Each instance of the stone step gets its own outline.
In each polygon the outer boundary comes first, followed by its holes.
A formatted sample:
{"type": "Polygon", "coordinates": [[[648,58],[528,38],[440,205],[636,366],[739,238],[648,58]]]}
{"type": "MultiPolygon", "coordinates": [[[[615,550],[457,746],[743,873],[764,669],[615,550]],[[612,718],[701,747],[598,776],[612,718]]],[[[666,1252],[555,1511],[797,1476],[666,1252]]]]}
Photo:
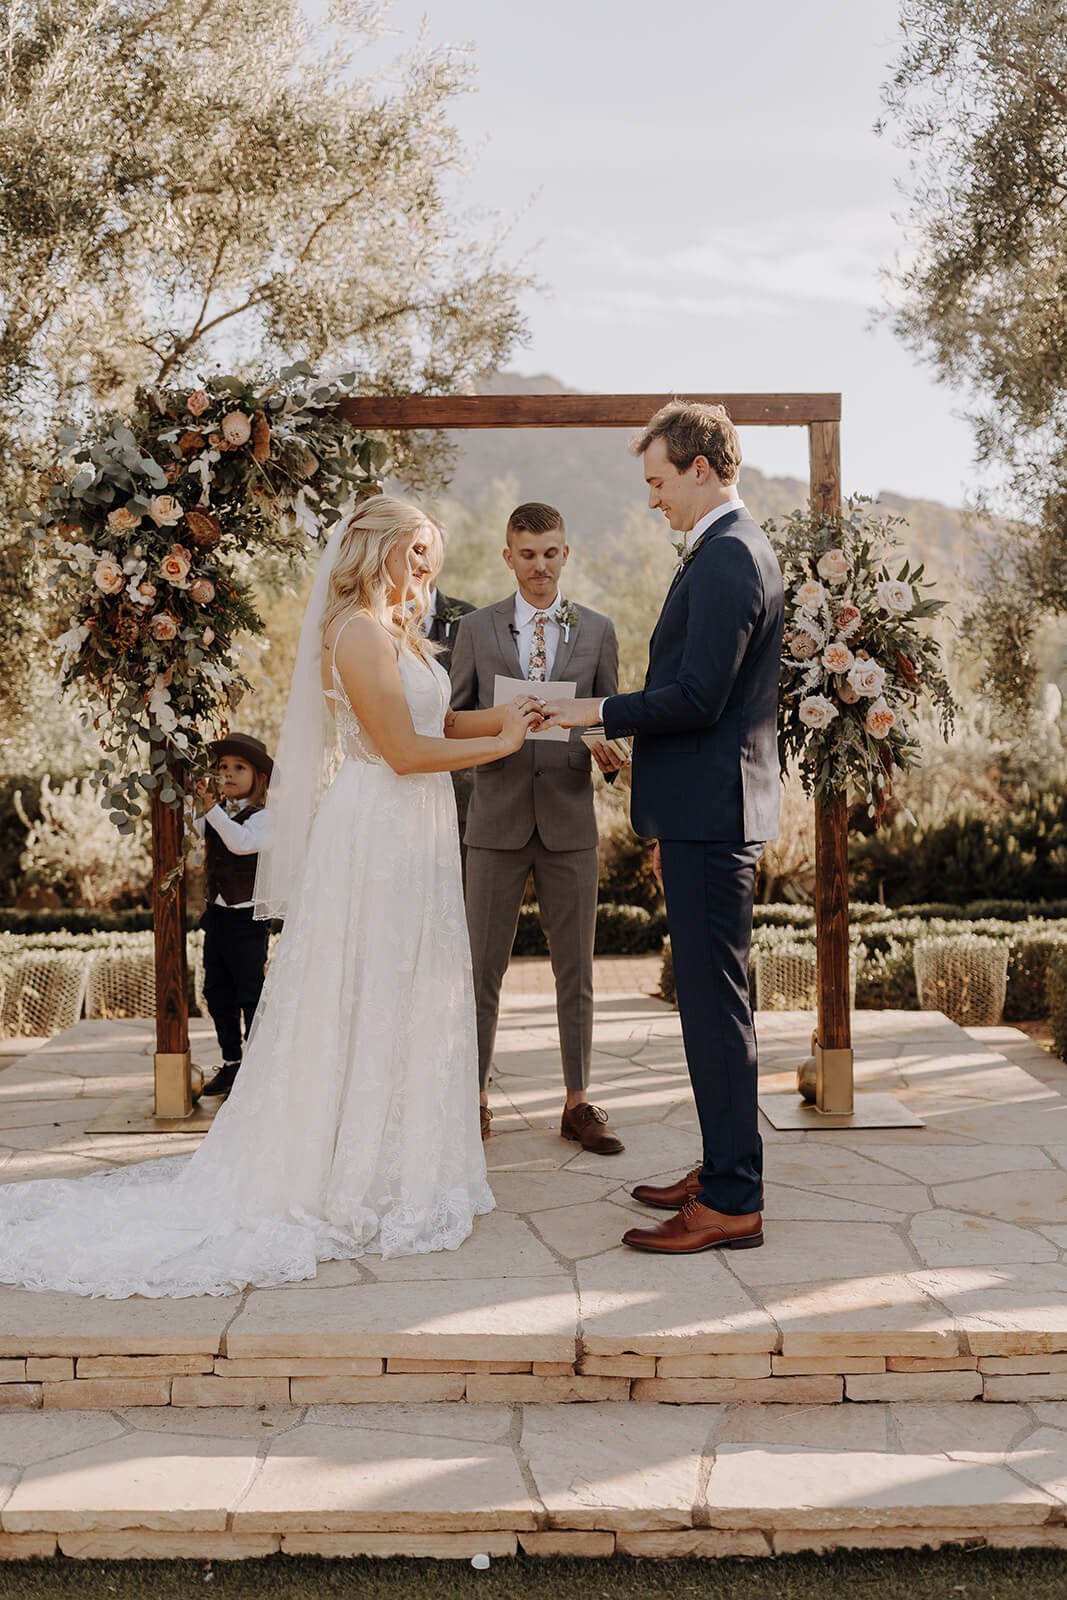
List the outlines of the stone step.
{"type": "Polygon", "coordinates": [[[527,1554],[756,1555],[847,1546],[902,1548],[968,1541],[1000,1546],[1067,1546],[1067,1404],[985,1406],[913,1403],[839,1407],[684,1405],[644,1408],[596,1403],[582,1407],[425,1404],[181,1411],[152,1408],[0,1417],[0,1559],[61,1553],[73,1557],[238,1557],[270,1554],[492,1556],[527,1554]]]}

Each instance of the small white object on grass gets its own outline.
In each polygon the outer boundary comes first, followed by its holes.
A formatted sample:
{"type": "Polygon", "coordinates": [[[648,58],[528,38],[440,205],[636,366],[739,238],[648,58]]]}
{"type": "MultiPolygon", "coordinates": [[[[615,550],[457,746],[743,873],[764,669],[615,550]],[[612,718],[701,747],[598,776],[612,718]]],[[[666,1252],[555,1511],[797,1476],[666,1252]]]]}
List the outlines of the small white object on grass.
{"type": "Polygon", "coordinates": [[[473,1556],[471,1560],[471,1566],[475,1569],[481,1571],[489,1569],[490,1565],[490,1558],[488,1554],[480,1553],[473,1556]]]}

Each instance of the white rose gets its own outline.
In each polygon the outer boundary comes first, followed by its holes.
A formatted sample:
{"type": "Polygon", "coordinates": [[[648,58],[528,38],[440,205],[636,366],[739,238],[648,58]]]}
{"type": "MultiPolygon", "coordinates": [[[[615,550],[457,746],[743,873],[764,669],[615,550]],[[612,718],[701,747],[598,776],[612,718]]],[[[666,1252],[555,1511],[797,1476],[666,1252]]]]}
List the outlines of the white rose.
{"type": "Polygon", "coordinates": [[[910,585],[899,580],[888,580],[879,583],[876,587],[878,603],[883,611],[895,616],[906,616],[914,607],[914,594],[910,585]]]}
{"type": "Polygon", "coordinates": [[[125,575],[121,566],[112,557],[104,556],[97,562],[94,572],[94,581],[97,587],[105,593],[113,595],[121,591],[125,584],[125,575]]]}
{"type": "Polygon", "coordinates": [[[802,723],[806,726],[815,730],[825,729],[838,715],[837,708],[822,695],[814,695],[806,698],[800,703],[798,714],[802,723]]]}
{"type": "Polygon", "coordinates": [[[863,659],[855,661],[848,673],[848,684],[860,697],[873,699],[881,694],[886,678],[885,669],[872,659],[863,659]]]}
{"type": "Polygon", "coordinates": [[[840,583],[846,578],[849,572],[849,563],[843,551],[839,548],[834,548],[824,553],[817,563],[817,571],[820,577],[832,584],[840,583]]]}
{"type": "Polygon", "coordinates": [[[812,612],[818,609],[826,599],[826,592],[822,584],[814,580],[808,580],[800,585],[795,592],[794,598],[797,605],[801,610],[812,612]]]}

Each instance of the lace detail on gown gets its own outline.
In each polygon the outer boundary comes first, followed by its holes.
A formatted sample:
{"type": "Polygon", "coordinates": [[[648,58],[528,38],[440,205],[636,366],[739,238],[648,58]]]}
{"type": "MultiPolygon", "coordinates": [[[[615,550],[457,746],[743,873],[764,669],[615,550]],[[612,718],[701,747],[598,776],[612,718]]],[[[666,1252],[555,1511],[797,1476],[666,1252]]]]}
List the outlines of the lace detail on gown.
{"type": "MultiPolygon", "coordinates": [[[[303,880],[281,935],[235,1087],[197,1152],[80,1178],[0,1185],[0,1283],[110,1297],[216,1295],[314,1277],[317,1261],[377,1253],[387,1257],[457,1248],[470,1233],[474,1216],[492,1210],[478,1119],[476,1031],[453,790],[448,774],[396,775],[361,730],[335,667],[330,700],[344,759],[314,818],[303,880]]],[[[401,645],[397,662],[415,729],[441,737],[448,700],[448,675],[401,645]]]]}

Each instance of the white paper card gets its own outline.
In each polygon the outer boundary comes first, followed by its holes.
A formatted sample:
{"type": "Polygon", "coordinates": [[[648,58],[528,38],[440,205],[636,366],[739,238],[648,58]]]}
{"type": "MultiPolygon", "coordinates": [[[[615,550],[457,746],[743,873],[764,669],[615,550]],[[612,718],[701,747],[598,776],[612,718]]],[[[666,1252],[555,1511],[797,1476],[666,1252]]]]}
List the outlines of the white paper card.
{"type": "MultiPolygon", "coordinates": [[[[523,679],[513,679],[496,674],[494,686],[494,706],[505,704],[521,695],[535,694],[546,702],[566,700],[573,700],[576,696],[576,682],[551,680],[540,682],[533,682],[523,679]]],[[[527,733],[527,740],[543,740],[557,742],[567,742],[570,736],[569,729],[554,728],[538,733],[527,733]]]]}

